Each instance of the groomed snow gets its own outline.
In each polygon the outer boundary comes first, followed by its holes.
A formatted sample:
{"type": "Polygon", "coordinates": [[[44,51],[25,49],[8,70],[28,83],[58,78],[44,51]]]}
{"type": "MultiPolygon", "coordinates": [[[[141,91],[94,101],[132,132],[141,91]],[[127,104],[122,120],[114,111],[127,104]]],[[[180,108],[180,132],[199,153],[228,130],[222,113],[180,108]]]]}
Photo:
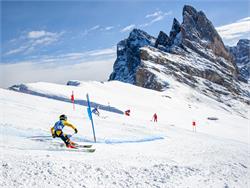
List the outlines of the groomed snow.
{"type": "MultiPolygon", "coordinates": [[[[110,105],[124,111],[130,108],[131,116],[127,116],[100,110],[101,117],[94,116],[95,129],[97,140],[93,147],[97,149],[95,153],[86,153],[66,150],[59,146],[60,140],[47,137],[42,140],[31,138],[33,136],[50,136],[49,128],[57,121],[59,114],[67,114],[68,120],[78,128],[79,133],[71,138],[77,142],[93,143],[91,124],[87,116],[87,111],[85,106],[76,105],[76,110],[72,110],[72,104],[66,102],[0,89],[1,120],[0,125],[1,134],[0,141],[0,157],[1,161],[0,172],[0,187],[105,187],[109,188],[124,187],[239,187],[250,187],[250,146],[249,141],[250,137],[249,106],[234,100],[242,111],[236,111],[225,105],[203,95],[170,79],[171,87],[164,92],[158,92],[115,81],[102,83],[98,82],[82,82],[78,87],[61,85],[42,82],[38,83],[26,84],[29,90],[51,95],[70,97],[72,91],[74,91],[76,99],[85,99],[86,93],[89,93],[91,101],[106,105],[110,105]],[[158,122],[154,124],[151,120],[155,111],[158,116],[158,122]],[[196,121],[197,127],[197,132],[192,132],[192,121],[196,121]],[[215,117],[219,120],[208,120],[208,117],[215,117]]],[[[67,133],[72,134],[73,130],[65,129],[67,133]]]]}

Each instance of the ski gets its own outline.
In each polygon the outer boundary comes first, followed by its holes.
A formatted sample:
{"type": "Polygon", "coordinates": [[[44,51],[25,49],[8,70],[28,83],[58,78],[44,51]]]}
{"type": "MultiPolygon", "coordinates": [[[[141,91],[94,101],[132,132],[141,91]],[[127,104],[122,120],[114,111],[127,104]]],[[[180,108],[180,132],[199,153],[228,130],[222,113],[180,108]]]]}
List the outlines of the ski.
{"type": "Polygon", "coordinates": [[[85,149],[78,149],[81,151],[91,153],[95,152],[96,149],[91,148],[87,148],[85,149]]]}
{"type": "Polygon", "coordinates": [[[57,148],[58,149],[54,148],[48,149],[50,151],[58,151],[56,152],[62,151],[77,152],[94,153],[96,149],[90,148],[59,148],[61,149],[57,148]]]}
{"type": "Polygon", "coordinates": [[[76,144],[73,146],[76,146],[78,148],[91,148],[92,146],[93,145],[89,145],[85,144],[87,145],[83,144],[85,145],[80,144],[76,144]]]}
{"type": "MultiPolygon", "coordinates": [[[[34,138],[30,138],[31,140],[36,141],[43,142],[47,142],[51,141],[53,142],[49,144],[56,145],[61,145],[59,146],[64,147],[65,145],[64,143],[57,141],[53,141],[52,138],[40,138],[36,137],[34,138]]],[[[92,144],[85,144],[71,143],[75,146],[81,148],[91,148],[92,146],[92,144]]]]}
{"type": "Polygon", "coordinates": [[[68,148],[64,150],[69,151],[83,152],[91,153],[95,152],[96,149],[90,148],[68,148]]]}

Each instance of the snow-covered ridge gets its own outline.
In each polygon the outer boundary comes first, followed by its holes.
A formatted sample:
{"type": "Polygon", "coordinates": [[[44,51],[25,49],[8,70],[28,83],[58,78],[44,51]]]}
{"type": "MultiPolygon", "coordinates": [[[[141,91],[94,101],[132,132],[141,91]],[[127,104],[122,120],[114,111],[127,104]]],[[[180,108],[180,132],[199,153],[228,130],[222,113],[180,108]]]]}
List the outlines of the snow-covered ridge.
{"type": "MultiPolygon", "coordinates": [[[[87,102],[86,97],[87,92],[83,93],[80,94],[79,89],[79,88],[73,86],[77,86],[81,87],[81,85],[85,85],[82,87],[88,88],[88,84],[82,84],[78,81],[69,81],[66,87],[62,85],[50,83],[42,82],[26,84],[15,85],[9,88],[10,90],[14,90],[15,91],[43,97],[45,97],[71,103],[71,99],[72,91],[74,91],[74,92],[77,97],[74,101],[75,104],[84,105],[82,106],[87,106],[87,102]]],[[[103,104],[95,102],[91,102],[91,106],[93,107],[97,107],[97,105],[100,109],[112,112],[123,114],[123,111],[109,105],[108,102],[105,104],[103,104]]],[[[99,85],[103,84],[104,83],[98,82],[93,82],[94,84],[99,85]]]]}

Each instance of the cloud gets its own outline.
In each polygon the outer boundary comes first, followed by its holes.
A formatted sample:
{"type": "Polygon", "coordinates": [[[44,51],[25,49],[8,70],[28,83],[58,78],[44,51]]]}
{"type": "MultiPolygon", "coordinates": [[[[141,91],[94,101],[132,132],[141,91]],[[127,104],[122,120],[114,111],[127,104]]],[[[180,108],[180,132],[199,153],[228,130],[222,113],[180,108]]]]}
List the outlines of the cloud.
{"type": "Polygon", "coordinates": [[[114,29],[114,26],[108,26],[103,29],[106,31],[108,31],[114,29]]]}
{"type": "Polygon", "coordinates": [[[55,56],[40,56],[33,59],[32,60],[6,64],[2,63],[0,65],[0,72],[2,79],[0,79],[0,87],[6,88],[11,86],[15,84],[31,82],[44,81],[58,83],[65,83],[69,80],[73,79],[82,80],[89,80],[106,81],[112,71],[114,62],[116,57],[116,47],[94,50],[82,52],[62,54],[55,56]]]}
{"type": "Polygon", "coordinates": [[[115,58],[116,54],[116,48],[114,47],[110,48],[108,48],[97,50],[93,50],[81,52],[73,53],[60,54],[55,56],[43,56],[37,57],[37,58],[32,60],[35,64],[35,62],[38,64],[50,63],[50,66],[59,66],[57,65],[76,64],[82,62],[88,61],[92,61],[103,60],[111,58],[115,58]]]}
{"type": "Polygon", "coordinates": [[[28,38],[33,39],[44,37],[54,37],[58,34],[56,33],[49,32],[42,30],[40,31],[32,31],[28,33],[28,38]]]}
{"type": "Polygon", "coordinates": [[[132,25],[129,25],[120,30],[121,33],[122,31],[122,33],[130,31],[134,28],[135,28],[136,25],[134,24],[130,24],[132,25]]]}
{"type": "Polygon", "coordinates": [[[97,25],[93,26],[93,27],[88,30],[90,31],[96,30],[101,27],[98,25],[97,25]]]}
{"type": "Polygon", "coordinates": [[[157,11],[151,14],[146,15],[145,18],[158,17],[158,16],[163,14],[162,13],[161,11],[157,11]]]}
{"type": "Polygon", "coordinates": [[[107,27],[104,26],[96,25],[88,29],[85,29],[83,33],[82,32],[81,36],[86,36],[90,34],[95,31],[109,31],[115,28],[114,26],[105,26],[107,27]]]}
{"type": "MultiPolygon", "coordinates": [[[[149,14],[148,13],[145,17],[146,19],[150,19],[149,21],[143,24],[138,25],[138,27],[146,27],[151,25],[162,20],[167,16],[172,14],[172,11],[164,12],[160,11],[156,11],[156,12],[149,14]]],[[[136,25],[134,24],[130,24],[132,25],[129,25],[121,29],[120,32],[124,33],[125,32],[131,31],[132,29],[136,27],[136,25]]]]}
{"type": "Polygon", "coordinates": [[[63,32],[59,33],[48,32],[43,30],[39,31],[31,31],[27,33],[23,34],[23,35],[16,39],[11,39],[9,42],[11,45],[12,49],[10,49],[6,52],[5,52],[3,56],[8,56],[10,55],[23,53],[24,54],[28,54],[33,51],[37,49],[35,48],[43,47],[51,44],[54,43],[59,40],[59,39],[63,34],[63,32]],[[13,44],[13,40],[14,42],[14,44],[13,44]]]}
{"type": "Polygon", "coordinates": [[[107,81],[111,72],[113,68],[114,59],[108,59],[104,60],[88,61],[77,64],[71,65],[53,66],[49,66],[49,64],[41,65],[37,66],[34,62],[26,62],[15,64],[9,64],[5,65],[1,64],[0,66],[2,78],[0,81],[0,87],[5,88],[9,87],[16,84],[35,82],[43,81],[48,82],[64,84],[69,80],[90,80],[103,81],[107,81]]]}
{"type": "Polygon", "coordinates": [[[162,20],[167,16],[172,14],[172,11],[164,12],[160,11],[156,11],[156,12],[146,15],[145,18],[150,19],[151,19],[151,20],[145,23],[140,25],[140,27],[146,27],[152,25],[154,23],[162,20]]]}
{"type": "Polygon", "coordinates": [[[114,48],[109,48],[105,49],[92,51],[88,54],[91,56],[97,56],[110,55],[114,55],[116,53],[116,49],[114,48]]]}
{"type": "Polygon", "coordinates": [[[27,50],[28,46],[26,45],[22,46],[21,46],[17,48],[10,50],[3,55],[6,56],[7,56],[19,53],[25,51],[26,48],[27,50]]]}
{"type": "MultiPolygon", "coordinates": [[[[156,12],[149,14],[148,13],[145,17],[146,19],[150,19],[149,21],[143,24],[138,25],[138,27],[143,27],[141,28],[149,26],[164,19],[167,15],[171,15],[172,13],[172,11],[164,12],[160,11],[156,11],[156,12]]],[[[132,25],[129,25],[120,30],[120,32],[124,33],[125,32],[131,31],[132,29],[136,27],[136,25],[134,24],[130,24],[132,25]]]]}
{"type": "Polygon", "coordinates": [[[96,25],[88,29],[85,29],[82,35],[85,36],[89,34],[93,31],[100,29],[100,25],[96,25]]]}
{"type": "Polygon", "coordinates": [[[217,27],[216,28],[216,29],[222,38],[225,44],[231,46],[232,46],[236,45],[239,40],[240,39],[247,38],[245,39],[250,39],[250,17],[246,17],[237,21],[234,23],[229,24],[217,27]]]}

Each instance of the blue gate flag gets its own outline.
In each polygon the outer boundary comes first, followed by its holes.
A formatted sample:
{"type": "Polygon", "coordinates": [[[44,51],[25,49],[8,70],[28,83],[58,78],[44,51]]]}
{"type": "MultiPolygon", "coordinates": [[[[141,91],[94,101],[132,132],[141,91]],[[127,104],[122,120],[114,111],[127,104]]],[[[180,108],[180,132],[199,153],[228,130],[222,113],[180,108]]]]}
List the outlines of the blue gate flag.
{"type": "Polygon", "coordinates": [[[89,106],[87,109],[89,119],[92,120],[92,115],[91,108],[89,106]]]}
{"type": "Polygon", "coordinates": [[[96,138],[95,133],[94,124],[92,116],[91,108],[90,103],[89,96],[87,93],[86,97],[87,97],[88,108],[87,109],[89,118],[91,121],[94,138],[95,143],[96,142],[96,138]]]}

